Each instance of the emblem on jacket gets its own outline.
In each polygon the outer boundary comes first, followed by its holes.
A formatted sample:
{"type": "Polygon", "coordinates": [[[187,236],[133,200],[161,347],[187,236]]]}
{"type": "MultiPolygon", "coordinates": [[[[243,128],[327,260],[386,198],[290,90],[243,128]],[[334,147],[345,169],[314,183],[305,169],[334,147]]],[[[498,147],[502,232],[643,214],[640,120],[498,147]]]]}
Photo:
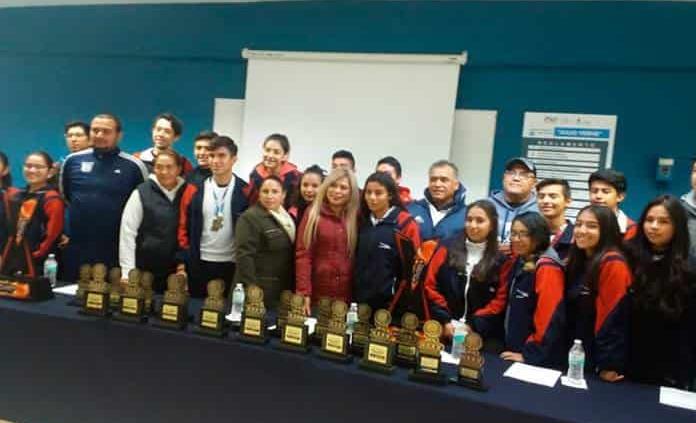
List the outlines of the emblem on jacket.
{"type": "Polygon", "coordinates": [[[95,162],[81,162],[81,172],[85,173],[89,173],[92,172],[95,162]]]}

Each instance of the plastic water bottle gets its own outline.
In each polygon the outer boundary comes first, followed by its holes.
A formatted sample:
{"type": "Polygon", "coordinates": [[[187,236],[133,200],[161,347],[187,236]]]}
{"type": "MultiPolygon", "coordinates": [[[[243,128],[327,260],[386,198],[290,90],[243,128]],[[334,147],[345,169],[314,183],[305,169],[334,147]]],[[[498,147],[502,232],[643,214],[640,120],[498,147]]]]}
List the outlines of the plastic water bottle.
{"type": "Polygon", "coordinates": [[[582,345],[582,341],[578,339],[574,339],[574,344],[571,348],[569,352],[568,361],[568,367],[567,378],[572,381],[580,381],[584,379],[584,370],[585,354],[584,349],[582,345]]]}
{"type": "Polygon", "coordinates": [[[452,357],[457,359],[460,357],[462,350],[462,344],[464,343],[467,333],[466,327],[464,323],[459,321],[453,321],[452,323],[454,326],[454,333],[452,339],[451,353],[452,357]]]}
{"type": "Polygon", "coordinates": [[[55,255],[51,253],[45,261],[44,264],[44,269],[43,276],[50,281],[50,285],[53,289],[56,285],[57,279],[58,264],[55,258],[55,255]]]}
{"type": "Polygon", "coordinates": [[[355,324],[358,320],[358,308],[357,303],[353,302],[350,306],[349,310],[346,316],[347,329],[346,330],[347,334],[352,335],[354,328],[355,324]]]}
{"type": "Polygon", "coordinates": [[[241,283],[237,283],[233,291],[232,301],[231,316],[232,320],[236,320],[237,321],[241,320],[241,316],[243,311],[245,296],[244,288],[241,283]]]}

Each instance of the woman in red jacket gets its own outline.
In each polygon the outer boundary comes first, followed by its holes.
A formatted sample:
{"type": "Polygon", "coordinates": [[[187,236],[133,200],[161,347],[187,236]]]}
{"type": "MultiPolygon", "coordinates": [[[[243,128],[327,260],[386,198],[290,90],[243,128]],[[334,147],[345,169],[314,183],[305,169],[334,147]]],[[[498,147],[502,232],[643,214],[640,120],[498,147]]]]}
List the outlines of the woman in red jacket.
{"type": "Polygon", "coordinates": [[[0,266],[0,273],[11,275],[19,273],[29,277],[37,277],[41,274],[44,260],[53,249],[63,229],[64,209],[64,204],[58,192],[48,187],[48,181],[53,162],[49,155],[44,152],[35,152],[28,155],[24,162],[23,171],[27,185],[26,189],[18,191],[4,197],[5,216],[7,216],[8,232],[7,242],[2,252],[2,262],[0,266]]]}
{"type": "Polygon", "coordinates": [[[627,293],[632,281],[632,274],[621,250],[622,238],[616,216],[612,210],[604,206],[591,205],[582,209],[577,216],[574,228],[574,241],[568,256],[566,293],[567,315],[567,335],[566,346],[569,350],[575,338],[582,340],[586,353],[585,368],[598,372],[601,379],[610,382],[615,382],[623,379],[627,351],[628,319],[629,308],[627,293]]]}
{"type": "Polygon", "coordinates": [[[296,291],[305,297],[305,310],[307,315],[311,315],[311,304],[315,303],[322,297],[329,297],[349,302],[351,298],[351,288],[353,277],[354,254],[357,241],[357,218],[359,207],[359,196],[356,179],[352,171],[344,169],[336,168],[321,185],[314,201],[303,217],[299,227],[296,244],[296,291]]]}

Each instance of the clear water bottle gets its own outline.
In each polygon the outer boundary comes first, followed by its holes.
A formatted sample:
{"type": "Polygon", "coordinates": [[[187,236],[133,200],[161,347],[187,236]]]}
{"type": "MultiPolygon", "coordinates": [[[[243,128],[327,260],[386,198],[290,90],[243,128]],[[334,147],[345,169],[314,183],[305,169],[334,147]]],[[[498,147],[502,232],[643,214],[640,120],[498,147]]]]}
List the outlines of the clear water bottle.
{"type": "Polygon", "coordinates": [[[346,316],[346,320],[347,326],[346,330],[347,334],[352,335],[354,328],[355,324],[358,320],[358,308],[357,303],[353,302],[350,306],[349,310],[346,316]]]}
{"type": "Polygon", "coordinates": [[[569,352],[568,361],[568,367],[567,378],[572,381],[580,381],[584,379],[584,370],[585,354],[584,349],[582,345],[582,340],[576,339],[574,343],[569,352]]]}
{"type": "Polygon", "coordinates": [[[56,286],[58,265],[57,261],[55,258],[55,254],[51,253],[45,261],[43,271],[43,276],[50,281],[50,285],[53,289],[56,286]]]}
{"type": "Polygon", "coordinates": [[[457,321],[451,321],[454,326],[454,333],[452,338],[451,353],[452,357],[458,359],[460,356],[463,348],[463,344],[465,340],[467,333],[466,326],[463,322],[457,321]]]}
{"type": "Polygon", "coordinates": [[[240,321],[243,310],[245,297],[245,292],[243,287],[241,283],[237,283],[233,291],[231,313],[230,313],[232,321],[240,321]]]}

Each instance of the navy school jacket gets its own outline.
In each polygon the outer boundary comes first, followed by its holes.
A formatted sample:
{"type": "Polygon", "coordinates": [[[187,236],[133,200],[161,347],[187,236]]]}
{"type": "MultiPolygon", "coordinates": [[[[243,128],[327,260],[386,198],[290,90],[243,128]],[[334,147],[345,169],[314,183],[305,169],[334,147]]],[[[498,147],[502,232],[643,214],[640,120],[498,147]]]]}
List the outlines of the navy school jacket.
{"type": "Polygon", "coordinates": [[[423,241],[433,239],[440,240],[455,236],[463,230],[465,221],[466,211],[465,201],[466,199],[466,188],[460,181],[459,188],[455,191],[453,202],[446,216],[435,225],[433,223],[430,212],[431,197],[427,188],[424,192],[425,198],[410,203],[407,208],[419,227],[421,238],[423,241]]]}
{"type": "Polygon", "coordinates": [[[601,259],[597,292],[593,293],[587,284],[586,275],[580,275],[572,281],[568,281],[566,291],[568,323],[568,338],[565,346],[569,348],[574,339],[581,339],[586,353],[586,367],[597,370],[612,370],[622,373],[625,367],[627,352],[627,342],[630,309],[627,293],[632,281],[632,274],[624,256],[618,252],[613,251],[605,254],[601,259]]]}
{"type": "Polygon", "coordinates": [[[551,245],[554,249],[558,255],[561,260],[565,261],[568,255],[571,246],[574,239],[574,224],[567,219],[565,228],[562,232],[554,234],[551,241],[551,245]]]}
{"type": "MultiPolygon", "coordinates": [[[[413,249],[417,250],[420,245],[420,238],[418,226],[409,213],[402,209],[394,208],[377,225],[373,225],[369,218],[362,221],[360,227],[356,255],[353,292],[354,301],[368,303],[373,310],[388,308],[400,281],[407,273],[403,267],[396,243],[396,233],[399,232],[407,237],[413,245],[413,249]]],[[[411,266],[412,262],[405,265],[411,266]]]]}
{"type": "Polygon", "coordinates": [[[497,322],[502,316],[506,349],[515,352],[521,353],[527,364],[549,366],[558,365],[563,355],[563,330],[565,322],[564,293],[564,269],[561,261],[553,248],[549,248],[537,261],[532,270],[525,270],[523,260],[512,255],[501,268],[501,283],[494,299],[485,307],[479,310],[475,314],[473,327],[484,335],[491,330],[491,322],[497,322]]]}

